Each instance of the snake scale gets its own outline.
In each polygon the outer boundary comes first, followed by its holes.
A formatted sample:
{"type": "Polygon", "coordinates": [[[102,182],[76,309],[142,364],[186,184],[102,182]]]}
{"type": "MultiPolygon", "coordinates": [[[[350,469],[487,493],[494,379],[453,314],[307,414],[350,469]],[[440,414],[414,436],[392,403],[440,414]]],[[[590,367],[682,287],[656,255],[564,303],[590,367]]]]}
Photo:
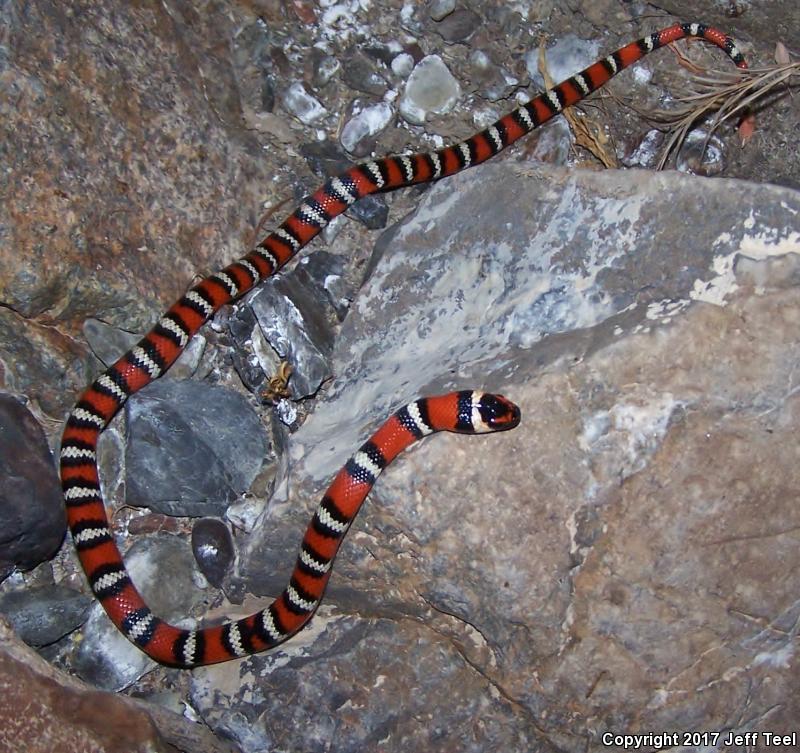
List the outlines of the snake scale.
{"type": "Polygon", "coordinates": [[[335,217],[366,195],[441,179],[483,162],[608,82],[613,76],[656,49],[686,37],[702,38],[722,49],[739,69],[748,67],[734,41],[722,32],[700,23],[678,23],[625,46],[512,111],[486,129],[457,144],[433,152],[389,157],[365,162],[329,179],[250,253],[193,286],[158,321],[139,343],[112,365],[84,391],[66,421],[60,452],[60,470],[69,526],[79,558],[93,592],[119,630],[152,658],[164,664],[187,668],[229,660],[274,647],[299,631],[316,611],[330,576],[333,560],[348,529],[380,472],[404,449],[425,435],[442,430],[471,433],[513,428],[520,420],[519,409],[501,396],[469,391],[417,400],[396,412],[345,464],[321,500],[307,528],[288,585],[270,605],[251,616],[217,626],[191,630],[175,627],[154,615],[130,579],[111,532],[102,496],[97,461],[98,438],[128,398],[168,370],[196,332],[223,306],[239,298],[282,267],[335,217]]]}

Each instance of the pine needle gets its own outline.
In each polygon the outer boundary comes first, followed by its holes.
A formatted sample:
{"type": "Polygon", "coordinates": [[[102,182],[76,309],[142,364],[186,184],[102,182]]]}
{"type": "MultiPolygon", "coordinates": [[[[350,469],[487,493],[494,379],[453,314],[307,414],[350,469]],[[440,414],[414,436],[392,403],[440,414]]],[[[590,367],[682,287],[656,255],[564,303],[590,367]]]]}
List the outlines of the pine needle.
{"type": "MultiPolygon", "coordinates": [[[[650,119],[661,123],[670,135],[665,145],[657,169],[662,169],[670,155],[683,144],[689,132],[695,124],[713,115],[708,128],[706,144],[714,132],[725,122],[736,116],[745,119],[757,109],[757,105],[764,105],[767,95],[783,96],[791,93],[791,88],[800,82],[790,80],[794,77],[800,77],[800,61],[765,68],[727,71],[707,71],[691,75],[691,91],[674,99],[679,106],[669,111],[656,111],[645,115],[650,119]]],[[[740,134],[746,140],[753,125],[753,119],[748,119],[740,134]]]]}

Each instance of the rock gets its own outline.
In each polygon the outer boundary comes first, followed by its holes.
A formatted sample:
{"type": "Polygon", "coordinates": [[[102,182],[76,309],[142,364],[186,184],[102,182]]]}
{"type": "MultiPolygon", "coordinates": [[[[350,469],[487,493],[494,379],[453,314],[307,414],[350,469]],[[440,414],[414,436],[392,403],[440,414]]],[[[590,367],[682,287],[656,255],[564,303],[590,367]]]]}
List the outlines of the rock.
{"type": "MultiPolygon", "coordinates": [[[[106,367],[112,364],[129,350],[137,344],[142,337],[142,333],[132,333],[109,325],[99,320],[93,319],[86,319],[82,328],[82,332],[94,355],[106,367]]],[[[170,370],[167,378],[176,379],[185,379],[192,375],[196,370],[204,349],[206,340],[203,335],[197,334],[189,343],[170,370]]]]}
{"type": "MultiPolygon", "coordinates": [[[[4,71],[8,96],[4,110],[4,184],[10,198],[0,210],[0,227],[9,229],[0,259],[0,301],[18,313],[18,324],[29,341],[36,330],[50,330],[50,339],[61,347],[42,349],[43,358],[58,362],[36,382],[58,396],[78,390],[87,376],[63,375],[64,364],[70,364],[68,335],[75,335],[87,315],[136,332],[143,329],[182,292],[194,270],[235,257],[244,230],[253,227],[253,217],[241,207],[256,207],[264,198],[264,185],[272,176],[273,166],[260,164],[260,145],[243,126],[230,42],[242,25],[222,10],[187,19],[161,5],[115,8],[96,3],[84,11],[46,2],[25,13],[17,1],[3,7],[3,27],[8,30],[4,71]],[[65,82],[53,66],[55,44],[68,67],[86,72],[65,82]],[[198,59],[185,56],[186,49],[198,49],[198,59]],[[239,185],[235,196],[227,191],[232,183],[239,185]],[[114,51],[98,42],[102,37],[114,51]]],[[[3,351],[10,344],[0,335],[3,351]]]]}
{"type": "MultiPolygon", "coordinates": [[[[484,166],[431,188],[413,215],[384,235],[334,350],[335,381],[291,442],[289,484],[281,485],[264,521],[241,552],[241,571],[255,593],[275,594],[283,587],[309,514],[336,470],[393,409],[418,395],[472,386],[501,391],[522,406],[523,424],[511,433],[477,438],[438,436],[415,448],[384,473],[343,547],[323,607],[309,628],[273,654],[245,661],[238,667],[246,692],[214,695],[214,708],[201,695],[230,684],[233,667],[210,668],[198,677],[194,696],[210,723],[229,735],[247,697],[274,698],[273,686],[295,688],[294,728],[326,698],[343,698],[330,719],[357,711],[352,746],[391,732],[407,749],[449,750],[480,697],[482,738],[458,737],[459,751],[547,748],[600,751],[603,732],[682,729],[725,729],[732,709],[747,709],[763,730],[791,733],[799,711],[800,686],[791,662],[798,585],[796,437],[800,416],[794,376],[800,353],[794,333],[800,320],[799,197],[788,189],[667,174],[569,171],[509,163],[484,166]],[[381,694],[388,684],[393,709],[423,709],[448,736],[443,745],[423,743],[416,712],[388,720],[381,694]],[[490,185],[493,212],[483,211],[490,185]]],[[[265,701],[249,731],[256,736],[274,734],[279,701],[265,701]]]]}
{"type": "MultiPolygon", "coordinates": [[[[250,533],[254,529],[258,522],[264,511],[264,506],[263,502],[246,496],[244,499],[231,505],[226,513],[226,519],[230,521],[235,528],[246,533],[250,533]]],[[[292,405],[291,401],[285,400],[280,403],[279,407],[286,404],[292,405]]],[[[294,421],[290,420],[285,423],[290,424],[294,421]]]]}
{"type": "MultiPolygon", "coordinates": [[[[243,385],[251,392],[257,395],[261,395],[268,386],[267,384],[268,380],[263,367],[263,364],[255,354],[249,348],[244,351],[235,351],[231,353],[231,361],[243,385]]],[[[273,364],[273,369],[269,372],[272,373],[279,367],[279,359],[275,358],[271,360],[273,364]]]]}
{"type": "Polygon", "coordinates": [[[90,609],[89,615],[81,630],[82,640],[77,646],[69,645],[66,650],[70,668],[80,678],[98,688],[111,691],[119,691],[125,689],[147,674],[157,670],[158,665],[139,649],[127,640],[124,636],[111,622],[100,605],[96,600],[90,609]]]}
{"type": "Polygon", "coordinates": [[[725,168],[725,146],[721,139],[715,134],[710,134],[706,130],[697,128],[688,133],[676,156],[676,169],[698,175],[709,176],[717,175],[723,172],[725,168]]]}
{"type": "Polygon", "coordinates": [[[293,399],[298,399],[314,394],[331,373],[329,360],[333,345],[332,308],[319,298],[317,284],[307,275],[283,275],[266,281],[249,300],[264,336],[283,361],[288,361],[293,368],[290,384],[293,399]]]}
{"type": "Polygon", "coordinates": [[[110,365],[131,348],[141,339],[141,335],[121,330],[96,319],[90,318],[84,321],[82,332],[94,355],[106,366],[110,365]]]}
{"type": "Polygon", "coordinates": [[[383,97],[389,88],[386,80],[375,63],[364,55],[357,52],[348,59],[343,67],[342,77],[345,84],[352,89],[377,97],[383,97]]]}
{"type": "Polygon", "coordinates": [[[555,165],[564,166],[568,164],[573,142],[573,134],[569,126],[564,119],[558,119],[544,126],[538,134],[538,137],[526,146],[526,151],[531,159],[555,165]]]}
{"type": "Polygon", "coordinates": [[[195,560],[201,572],[212,586],[220,588],[233,563],[235,552],[233,541],[230,530],[221,520],[214,518],[203,518],[195,522],[192,531],[191,545],[195,560]]]}
{"type": "Polygon", "coordinates": [[[461,96],[461,88],[458,82],[452,75],[439,55],[428,55],[417,64],[408,79],[399,104],[400,112],[406,120],[417,125],[422,125],[429,114],[443,114],[450,111],[461,96]]]}
{"type": "MultiPolygon", "coordinates": [[[[488,750],[556,752],[557,748],[537,741],[530,729],[510,723],[508,699],[465,660],[464,647],[441,639],[418,618],[411,618],[402,626],[392,619],[335,615],[323,607],[315,625],[277,654],[257,656],[237,664],[192,672],[191,703],[220,735],[237,743],[248,753],[271,749],[279,739],[291,739],[297,750],[310,751],[324,750],[329,733],[319,731],[336,729],[337,748],[344,751],[385,750],[396,737],[405,750],[483,751],[488,750]],[[218,689],[234,685],[241,687],[244,697],[270,697],[289,692],[294,701],[279,715],[272,715],[269,704],[248,704],[218,689]],[[315,673],[364,678],[349,685],[349,691],[329,696],[315,678],[315,673]],[[376,674],[374,663],[375,654],[386,657],[376,674]],[[318,721],[313,725],[302,724],[310,714],[318,721]],[[431,699],[438,694],[439,703],[431,699]]],[[[482,640],[476,631],[475,642],[482,640]]]]}
{"type": "Polygon", "coordinates": [[[346,153],[333,141],[304,143],[299,150],[314,174],[323,180],[331,175],[336,175],[347,170],[351,163],[346,153]]]}
{"type": "Polygon", "coordinates": [[[152,513],[144,512],[131,518],[127,521],[126,530],[129,535],[134,536],[163,532],[168,533],[178,533],[182,530],[181,521],[179,518],[159,513],[152,513]]]}
{"type": "Polygon", "coordinates": [[[289,86],[284,94],[283,102],[288,111],[304,124],[309,125],[319,120],[326,114],[326,110],[317,99],[307,92],[303,84],[299,82],[295,82],[289,86]]]}
{"type": "Polygon", "coordinates": [[[327,359],[331,349],[335,322],[343,320],[353,295],[351,287],[344,279],[343,260],[322,250],[310,256],[303,257],[291,271],[265,283],[264,288],[269,293],[257,292],[249,300],[250,306],[239,306],[227,325],[238,345],[231,356],[234,366],[247,387],[258,394],[268,391],[268,380],[278,372],[281,360],[287,360],[293,369],[290,385],[294,399],[299,399],[314,393],[329,374],[327,359]],[[276,317],[272,305],[279,306],[284,313],[284,318],[276,317]],[[293,350],[287,350],[286,345],[291,342],[293,350]],[[262,329],[259,321],[267,323],[262,329]]]}
{"type": "Polygon", "coordinates": [[[379,195],[371,195],[363,198],[349,208],[346,213],[348,217],[353,217],[362,223],[366,228],[375,230],[386,227],[389,213],[389,210],[384,197],[379,195]]]}
{"type": "MultiPolygon", "coordinates": [[[[494,102],[506,99],[516,90],[520,83],[517,77],[504,67],[494,64],[487,54],[481,50],[474,50],[470,55],[469,60],[472,74],[471,78],[479,85],[482,96],[494,102]]],[[[480,126],[480,129],[492,124],[502,115],[498,115],[487,122],[485,126],[480,126]]]]}
{"type": "Polygon", "coordinates": [[[238,29],[231,43],[231,62],[236,79],[237,89],[246,119],[251,120],[254,115],[265,112],[272,112],[274,105],[274,83],[273,66],[270,56],[270,34],[265,24],[260,20],[238,29]]]}
{"type": "Polygon", "coordinates": [[[374,137],[383,131],[391,122],[394,116],[394,112],[391,106],[386,103],[379,103],[360,110],[344,124],[340,137],[340,142],[346,151],[360,157],[366,156],[370,148],[374,143],[374,137]]]}
{"type": "Polygon", "coordinates": [[[300,261],[294,271],[300,281],[308,287],[315,286],[324,292],[328,302],[332,307],[339,321],[343,321],[356,292],[345,278],[345,267],[342,257],[322,251],[303,257],[300,261]]]}
{"type": "Polygon", "coordinates": [[[377,62],[381,71],[391,67],[391,63],[398,53],[403,49],[403,45],[398,41],[394,39],[387,43],[383,43],[377,40],[373,39],[358,48],[368,57],[377,62]]]}
{"type": "Polygon", "coordinates": [[[479,27],[481,23],[481,17],[473,11],[468,9],[458,9],[448,15],[435,25],[436,32],[441,35],[444,40],[449,43],[463,42],[471,37],[479,27]]]}
{"type": "Polygon", "coordinates": [[[165,377],[176,381],[185,380],[195,375],[199,368],[206,350],[207,340],[203,334],[199,333],[194,336],[173,365],[165,377]]]}
{"type": "Polygon", "coordinates": [[[483,130],[493,125],[495,121],[499,119],[500,115],[496,108],[492,107],[486,107],[474,110],[472,114],[472,121],[476,130],[483,130]]]}
{"type": "Polygon", "coordinates": [[[249,488],[262,466],[267,448],[266,434],[247,399],[230,389],[191,380],[181,381],[162,380],[152,384],[131,398],[126,405],[127,426],[126,467],[127,503],[172,515],[196,516],[223,515],[227,506],[249,488]]]}
{"type": "Polygon", "coordinates": [[[395,57],[391,62],[391,67],[394,74],[401,78],[407,78],[411,73],[415,64],[414,57],[406,52],[402,52],[395,57]]]}
{"type": "MultiPolygon", "coordinates": [[[[552,291],[527,247],[542,235],[558,282],[587,260],[577,252],[620,237],[607,228],[581,236],[597,220],[588,209],[577,227],[569,211],[598,206],[575,192],[545,206],[557,223],[550,235],[535,221],[538,194],[564,187],[557,173],[529,183],[509,182],[520,193],[509,202],[503,171],[489,175],[466,210],[472,237],[503,259],[522,253],[533,273],[527,301],[595,307],[609,300],[582,300],[581,283],[593,295],[616,280],[630,312],[610,304],[611,319],[548,332],[541,345],[526,309],[497,329],[498,352],[516,381],[479,357],[492,333],[463,320],[448,332],[449,346],[480,334],[481,343],[466,354],[419,347],[408,390],[478,381],[516,394],[527,422],[509,437],[435,438],[391,467],[344,548],[328,600],[308,631],[261,663],[244,661],[213,670],[220,698],[202,704],[202,715],[253,750],[328,749],[341,738],[359,750],[602,750],[601,730],[646,731],[656,715],[678,728],[720,719],[721,698],[728,703],[724,723],[789,731],[798,717],[797,688],[784,666],[793,649],[794,541],[781,506],[794,502],[792,393],[795,338],[776,333],[796,329],[790,300],[797,277],[789,254],[765,260],[730,259],[721,240],[710,256],[694,254],[681,274],[700,283],[695,301],[675,277],[698,233],[732,202],[750,214],[728,215],[722,235],[747,229],[751,251],[785,194],[711,182],[713,199],[680,202],[666,184],[658,202],[648,189],[650,225],[619,210],[644,248],[665,233],[659,252],[621,269],[617,259],[552,291]],[[296,684],[297,703],[259,690],[296,684]],[[469,533],[465,543],[446,533],[456,524],[469,533]],[[727,503],[753,495],[728,518],[727,503]],[[748,381],[751,386],[727,398],[724,389],[748,381]],[[518,549],[497,558],[498,539],[518,549]],[[758,306],[772,305],[769,328],[758,306]],[[730,543],[711,524],[737,534],[730,543]],[[756,449],[742,458],[742,437],[756,449]],[[271,671],[250,681],[251,668],[271,671]],[[777,387],[763,386],[772,369],[777,387]],[[684,491],[687,510],[674,501],[684,491]]],[[[0,389],[28,396],[55,447],[64,415],[98,367],[80,331],[87,316],[141,333],[199,276],[219,268],[249,248],[264,209],[318,188],[299,154],[302,142],[337,138],[353,95],[332,71],[353,47],[406,53],[413,62],[438,51],[471,91],[462,108],[424,127],[386,129],[375,154],[428,150],[469,134],[473,112],[484,118],[510,78],[526,79],[521,52],[532,47],[540,25],[552,36],[601,41],[601,56],[658,24],[627,24],[603,2],[572,3],[568,14],[555,3],[461,3],[479,10],[483,22],[466,44],[447,45],[435,31],[427,3],[369,3],[351,0],[193,4],[189,3],[27,3],[1,3],[3,201],[0,205],[0,389]],[[288,82],[303,80],[330,113],[307,127],[273,104],[288,82]],[[482,50],[496,67],[485,80],[473,75],[469,54],[482,50]]],[[[481,266],[454,241],[455,268],[434,255],[438,269],[420,265],[449,224],[466,221],[453,209],[465,184],[443,180],[435,201],[425,202],[429,246],[416,231],[417,257],[387,281],[393,254],[375,257],[374,272],[398,300],[367,294],[374,311],[361,310],[333,363],[337,370],[376,361],[376,370],[337,373],[347,388],[291,449],[293,472],[287,479],[277,462],[279,492],[261,523],[278,526],[248,561],[250,590],[267,594],[281,588],[307,517],[329,476],[314,476],[312,454],[334,442],[338,462],[355,449],[338,433],[343,414],[362,414],[359,438],[380,422],[367,379],[389,390],[409,373],[385,355],[406,333],[357,328],[424,309],[417,331],[436,333],[437,305],[467,308],[476,322],[496,313],[450,296],[449,277],[489,274],[502,290],[525,286],[518,269],[483,256],[481,266]],[[410,298],[402,284],[421,285],[427,297],[410,298]],[[263,579],[254,570],[266,562],[276,568],[263,579]]],[[[725,152],[726,174],[798,187],[798,97],[773,100],[750,145],[725,152]]],[[[776,38],[797,50],[800,5],[782,3],[730,18],[720,2],[703,13],[733,35],[754,66],[770,59],[776,38]]],[[[623,74],[606,90],[645,108],[686,91],[688,72],[664,49],[633,71],[623,74]]],[[[35,718],[25,745],[35,752],[42,723],[93,750],[73,725],[87,706],[117,720],[113,699],[95,695],[59,697],[35,718]]],[[[599,94],[590,105],[613,140],[631,155],[647,128],[638,115],[599,94]]],[[[360,282],[373,242],[362,226],[347,222],[334,243],[360,282]]],[[[234,381],[222,311],[201,369],[211,380],[234,381]]],[[[196,673],[158,669],[128,691],[158,699],[180,692],[196,673]]],[[[243,529],[252,528],[265,499],[258,490],[227,509],[243,529]]],[[[729,65],[711,45],[680,43],[678,47],[705,68],[729,65]]],[[[545,129],[492,161],[507,166],[526,158],[545,129]]],[[[420,189],[392,193],[393,222],[417,202],[420,189]]],[[[70,553],[44,569],[82,583],[70,553]]],[[[0,715],[19,749],[18,708],[10,703],[0,715]]],[[[407,59],[382,72],[393,87],[409,74],[407,59]]],[[[125,751],[139,748],[128,728],[107,735],[125,751]]],[[[669,0],[661,8],[678,17],[698,4],[669,0]]],[[[16,667],[10,672],[29,700],[51,691],[25,686],[16,667]]],[[[111,506],[124,500],[116,472],[106,494],[111,506]]],[[[198,742],[170,738],[171,749],[203,751],[198,742]]],[[[546,151],[562,160],[568,140],[560,135],[546,151]]],[[[386,223],[386,204],[368,210],[376,228],[386,223]]],[[[134,732],[149,729],[145,718],[128,713],[134,732]]],[[[42,750],[68,750],[69,742],[45,740],[42,750]]],[[[121,420],[102,435],[118,442],[121,420]]],[[[109,657],[129,660],[109,644],[109,657]]]]}
{"type": "Polygon", "coordinates": [[[15,567],[28,570],[52,556],[61,544],[66,528],[66,520],[61,489],[51,452],[41,427],[29,410],[13,396],[0,393],[0,527],[0,581],[15,567]]]}
{"type": "Polygon", "coordinates": [[[8,592],[0,595],[0,612],[8,618],[18,636],[27,644],[33,646],[45,646],[55,642],[80,626],[84,621],[89,608],[94,601],[92,597],[62,585],[50,584],[19,591],[8,592]]]}
{"type": "Polygon", "coordinates": [[[313,48],[312,53],[313,77],[313,83],[316,88],[321,88],[330,82],[341,67],[340,61],[335,57],[325,53],[318,48],[313,48]]]}
{"type": "MultiPolygon", "coordinates": [[[[214,356],[216,351],[212,349],[204,363],[203,357],[206,353],[207,338],[210,334],[213,342],[218,345],[211,328],[202,330],[191,338],[164,378],[171,381],[182,381],[195,376],[200,379],[205,375],[205,371],[199,367],[209,368],[209,363],[213,363],[214,356]]],[[[108,361],[102,360],[103,364],[110,364],[116,361],[141,340],[144,331],[135,335],[122,331],[115,332],[110,328],[104,326],[105,332],[99,336],[107,341],[99,342],[97,329],[93,326],[92,335],[86,335],[95,339],[93,347],[97,347],[96,355],[99,360],[101,351],[108,361]],[[126,347],[122,345],[123,341],[130,337],[131,346],[126,347]]],[[[91,375],[92,379],[99,376],[102,371],[102,366],[96,363],[91,375]]],[[[225,311],[220,313],[219,318],[223,319],[225,311]]],[[[100,436],[101,447],[104,438],[100,436]]],[[[112,422],[112,430],[117,427],[112,422]]]]}
{"type": "Polygon", "coordinates": [[[442,21],[444,18],[455,10],[455,0],[434,0],[429,3],[428,12],[431,18],[436,21],[442,21]]]}
{"type": "Polygon", "coordinates": [[[651,129],[638,142],[630,151],[630,153],[622,157],[621,163],[628,167],[643,167],[654,168],[657,164],[659,160],[659,151],[663,144],[664,140],[664,134],[660,131],[656,129],[651,129]]]}
{"type": "Polygon", "coordinates": [[[21,643],[4,622],[0,619],[0,693],[4,701],[0,715],[0,750],[18,751],[23,740],[25,753],[87,753],[181,753],[241,753],[240,749],[230,743],[216,740],[206,728],[184,718],[179,714],[124,696],[99,691],[54,668],[21,643]]]}
{"type": "Polygon", "coordinates": [[[274,81],[269,76],[264,76],[259,94],[258,103],[260,106],[260,111],[264,113],[270,113],[274,110],[276,98],[274,81]]]}
{"type": "Polygon", "coordinates": [[[85,375],[97,369],[97,361],[86,351],[80,349],[72,340],[66,340],[52,328],[38,323],[24,321],[9,307],[0,306],[0,386],[4,391],[24,395],[40,407],[45,416],[62,420],[74,401],[74,392],[85,386],[86,379],[85,375]]]}

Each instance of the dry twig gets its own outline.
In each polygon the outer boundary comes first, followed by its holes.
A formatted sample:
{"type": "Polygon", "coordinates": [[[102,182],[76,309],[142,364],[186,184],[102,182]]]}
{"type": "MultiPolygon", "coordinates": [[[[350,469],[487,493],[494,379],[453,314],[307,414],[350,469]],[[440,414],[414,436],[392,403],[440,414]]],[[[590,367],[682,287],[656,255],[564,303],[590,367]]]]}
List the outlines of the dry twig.
{"type": "MultiPolygon", "coordinates": [[[[609,139],[602,126],[575,108],[567,108],[562,113],[570,127],[575,139],[575,145],[584,148],[606,167],[610,169],[619,167],[616,155],[610,146],[609,139]]],[[[539,46],[537,66],[547,89],[551,89],[554,84],[547,67],[545,46],[543,39],[539,46]]]]}

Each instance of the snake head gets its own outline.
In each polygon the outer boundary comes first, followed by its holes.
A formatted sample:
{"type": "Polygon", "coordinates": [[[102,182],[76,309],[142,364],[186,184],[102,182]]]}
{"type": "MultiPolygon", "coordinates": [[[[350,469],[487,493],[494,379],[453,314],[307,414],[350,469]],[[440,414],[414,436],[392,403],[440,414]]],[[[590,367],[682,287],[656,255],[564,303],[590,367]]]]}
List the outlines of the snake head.
{"type": "Polygon", "coordinates": [[[506,430],[514,428],[518,425],[521,419],[521,412],[519,407],[501,395],[489,393],[473,392],[472,424],[476,432],[488,432],[506,430]]]}

